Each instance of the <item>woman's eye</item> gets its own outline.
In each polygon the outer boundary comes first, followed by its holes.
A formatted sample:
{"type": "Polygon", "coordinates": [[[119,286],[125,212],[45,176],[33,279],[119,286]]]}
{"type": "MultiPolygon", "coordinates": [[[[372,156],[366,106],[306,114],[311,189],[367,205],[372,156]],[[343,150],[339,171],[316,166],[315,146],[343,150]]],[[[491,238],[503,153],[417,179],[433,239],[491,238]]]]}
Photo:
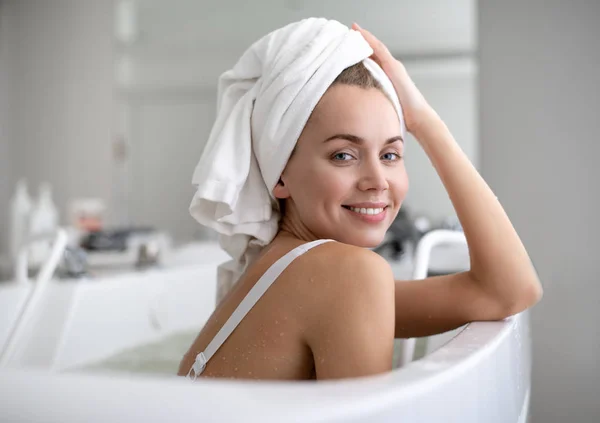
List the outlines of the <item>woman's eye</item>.
{"type": "Polygon", "coordinates": [[[333,157],[334,160],[339,161],[347,161],[352,159],[353,157],[348,153],[340,152],[342,153],[336,153],[333,157]]]}
{"type": "Polygon", "coordinates": [[[391,152],[387,153],[386,152],[383,156],[382,154],[382,159],[388,161],[400,160],[403,157],[399,155],[399,154],[391,152]]]}

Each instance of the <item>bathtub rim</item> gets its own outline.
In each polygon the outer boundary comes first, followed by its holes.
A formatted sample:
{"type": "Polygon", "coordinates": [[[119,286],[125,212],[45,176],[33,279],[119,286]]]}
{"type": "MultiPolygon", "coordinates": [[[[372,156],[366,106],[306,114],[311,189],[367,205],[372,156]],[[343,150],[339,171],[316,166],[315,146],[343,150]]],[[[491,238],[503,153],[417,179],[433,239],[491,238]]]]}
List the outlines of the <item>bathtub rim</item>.
{"type": "MultiPolygon", "coordinates": [[[[194,390],[189,388],[191,382],[182,378],[139,375],[133,376],[117,374],[73,373],[52,374],[31,368],[1,370],[0,386],[4,384],[16,394],[15,386],[23,385],[21,394],[27,394],[27,386],[34,386],[40,393],[60,387],[86,401],[87,407],[93,406],[100,397],[110,398],[115,389],[146,394],[135,398],[136,404],[143,404],[160,414],[156,407],[162,404],[193,415],[206,417],[206,410],[199,412],[199,398],[203,398],[202,403],[228,405],[221,397],[236,398],[235,410],[228,410],[233,415],[260,416],[261,421],[275,421],[285,415],[292,415],[299,420],[321,421],[325,419],[352,419],[370,412],[374,413],[416,399],[434,384],[438,385],[446,383],[471,370],[496,351],[503,344],[510,341],[510,337],[520,319],[526,318],[523,313],[498,322],[476,322],[468,324],[460,333],[446,344],[429,355],[404,367],[382,375],[331,381],[309,382],[286,382],[207,379],[201,379],[195,382],[194,390]],[[162,398],[163,402],[159,401],[148,402],[148,398],[162,398]],[[273,420],[264,414],[267,406],[273,420]],[[164,389],[170,390],[167,400],[164,394],[164,389]],[[323,410],[327,410],[327,415],[321,415],[323,410]]],[[[62,396],[48,402],[47,408],[59,408],[56,399],[62,398],[66,407],[78,407],[68,403],[62,396]]],[[[529,385],[519,400],[519,408],[524,407],[529,390],[529,385]]],[[[112,401],[112,405],[124,411],[131,405],[112,401]]],[[[224,409],[215,408],[214,413],[222,413],[224,409]]]]}

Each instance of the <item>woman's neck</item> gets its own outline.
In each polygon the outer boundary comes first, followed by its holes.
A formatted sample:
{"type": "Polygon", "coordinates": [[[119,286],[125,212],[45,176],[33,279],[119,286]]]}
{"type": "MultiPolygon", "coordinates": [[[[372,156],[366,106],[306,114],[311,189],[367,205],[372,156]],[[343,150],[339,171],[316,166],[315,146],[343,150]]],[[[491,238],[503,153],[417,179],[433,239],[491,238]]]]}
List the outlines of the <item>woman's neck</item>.
{"type": "Polygon", "coordinates": [[[321,238],[310,231],[300,219],[292,201],[287,203],[285,209],[285,213],[280,222],[278,236],[289,236],[308,242],[316,240],[321,238]]]}

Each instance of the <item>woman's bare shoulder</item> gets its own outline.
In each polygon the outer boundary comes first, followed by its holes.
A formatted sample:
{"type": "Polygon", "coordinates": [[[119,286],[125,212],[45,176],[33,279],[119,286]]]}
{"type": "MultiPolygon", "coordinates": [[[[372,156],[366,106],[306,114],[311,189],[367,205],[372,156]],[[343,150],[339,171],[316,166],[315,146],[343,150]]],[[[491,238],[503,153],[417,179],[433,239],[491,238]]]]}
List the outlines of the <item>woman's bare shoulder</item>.
{"type": "Polygon", "coordinates": [[[339,243],[329,243],[322,246],[321,253],[316,248],[314,253],[306,257],[305,270],[311,273],[312,280],[310,292],[306,299],[310,313],[305,316],[308,324],[304,333],[304,337],[314,356],[317,379],[323,379],[360,376],[374,374],[390,370],[394,330],[394,282],[392,270],[387,261],[371,250],[339,243]],[[368,350],[362,347],[369,345],[368,350]]]}
{"type": "Polygon", "coordinates": [[[369,279],[374,277],[383,278],[389,277],[393,279],[391,268],[389,264],[383,257],[369,249],[339,242],[330,242],[320,246],[312,254],[307,255],[306,265],[313,269],[313,272],[317,272],[323,277],[332,277],[339,276],[340,282],[347,281],[349,276],[354,276],[352,280],[358,280],[360,276],[365,276],[369,279]]]}
{"type": "Polygon", "coordinates": [[[390,265],[383,257],[368,249],[338,242],[331,242],[319,246],[306,253],[304,259],[297,262],[291,270],[291,275],[298,285],[298,292],[303,292],[313,304],[312,309],[327,309],[331,301],[344,301],[350,306],[352,302],[364,302],[368,297],[375,307],[379,300],[387,301],[394,291],[394,279],[390,265]]]}

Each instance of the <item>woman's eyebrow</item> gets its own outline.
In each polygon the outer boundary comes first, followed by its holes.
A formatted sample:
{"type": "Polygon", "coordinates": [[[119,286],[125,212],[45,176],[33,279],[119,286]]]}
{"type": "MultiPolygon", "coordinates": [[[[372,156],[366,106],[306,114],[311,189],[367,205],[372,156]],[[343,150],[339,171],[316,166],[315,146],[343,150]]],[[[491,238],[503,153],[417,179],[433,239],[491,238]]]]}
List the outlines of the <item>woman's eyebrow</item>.
{"type": "MultiPolygon", "coordinates": [[[[335,139],[344,139],[356,144],[362,144],[366,141],[362,138],[354,135],[348,134],[336,134],[324,140],[324,143],[328,142],[335,139]]],[[[403,138],[399,135],[393,137],[386,140],[385,145],[398,141],[404,142],[403,138]]]]}

